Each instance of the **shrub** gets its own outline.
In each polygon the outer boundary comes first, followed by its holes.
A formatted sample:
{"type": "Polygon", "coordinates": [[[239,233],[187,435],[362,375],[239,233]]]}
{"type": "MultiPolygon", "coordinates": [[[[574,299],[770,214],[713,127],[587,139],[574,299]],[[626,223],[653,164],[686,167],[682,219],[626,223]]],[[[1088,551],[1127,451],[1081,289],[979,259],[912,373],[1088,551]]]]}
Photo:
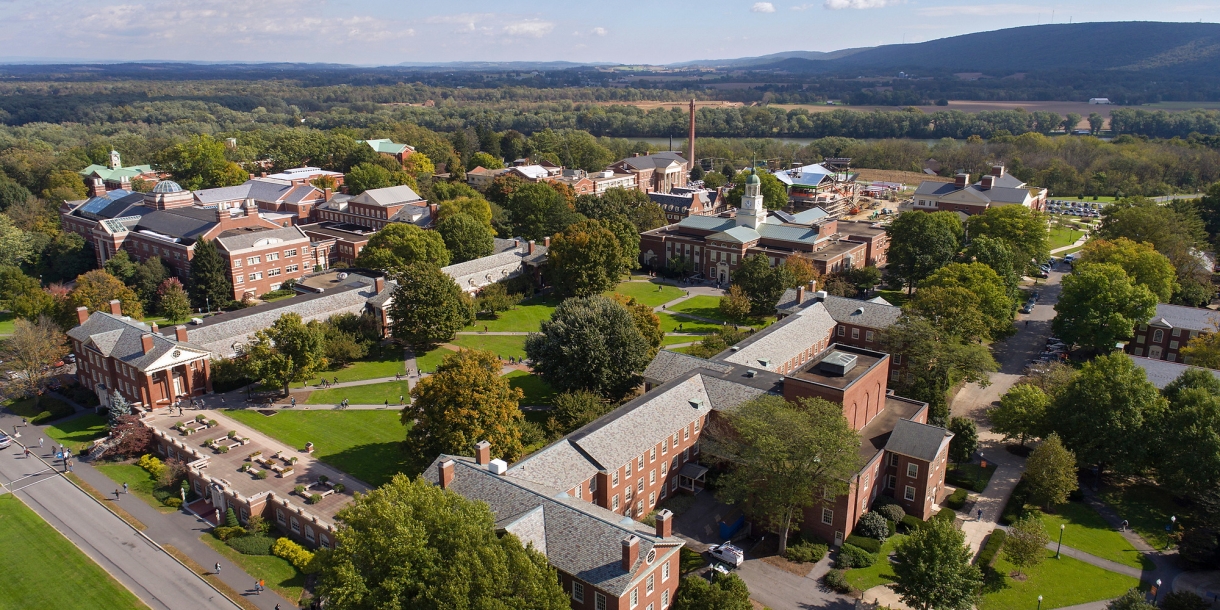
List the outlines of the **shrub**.
{"type": "Polygon", "coordinates": [[[212,419],[207,421],[207,424],[212,427],[216,426],[220,423],[216,420],[212,419]]]}
{"type": "Polygon", "coordinates": [[[865,537],[853,534],[848,536],[845,542],[852,545],[865,550],[871,553],[879,553],[882,544],[877,539],[865,537]]]}
{"type": "Polygon", "coordinates": [[[899,505],[895,503],[889,503],[885,504],[875,503],[873,509],[880,513],[886,518],[891,521],[900,522],[907,516],[905,510],[899,505]]]}
{"type": "Polygon", "coordinates": [[[276,556],[286,559],[298,569],[303,571],[313,558],[313,554],[300,545],[287,538],[280,537],[276,540],[271,549],[272,553],[276,556]]]}
{"type": "Polygon", "coordinates": [[[839,550],[838,557],[836,563],[836,568],[863,568],[868,567],[874,564],[877,556],[855,545],[845,543],[839,550]]]}
{"type": "Polygon", "coordinates": [[[255,535],[262,534],[269,530],[270,526],[265,521],[261,515],[254,513],[247,519],[246,528],[248,535],[255,535]]]}
{"type": "Polygon", "coordinates": [[[199,414],[195,417],[195,422],[201,423],[205,422],[207,419],[205,415],[199,414]]]}
{"type": "Polygon", "coordinates": [[[909,533],[921,527],[924,522],[917,517],[910,515],[906,515],[900,521],[905,533],[909,533]]]}
{"type": "Polygon", "coordinates": [[[333,490],[337,493],[342,493],[345,489],[345,485],[340,483],[341,484],[336,484],[333,486],[333,490]]]}
{"type": "Polygon", "coordinates": [[[180,508],[183,502],[182,502],[181,498],[175,497],[169,497],[161,501],[165,505],[172,508],[180,508]]]}
{"type": "Polygon", "coordinates": [[[254,475],[256,479],[262,480],[268,478],[268,471],[266,470],[262,470],[260,471],[254,475]]]}
{"type": "Polygon", "coordinates": [[[259,534],[231,538],[225,542],[235,550],[243,554],[250,555],[272,555],[272,548],[276,541],[274,538],[259,534]]]}
{"type": "Polygon", "coordinates": [[[968,490],[964,488],[959,488],[944,501],[944,506],[945,506],[954,510],[961,510],[965,505],[967,498],[968,490]]]}
{"type": "Polygon", "coordinates": [[[329,477],[326,475],[319,475],[317,480],[321,483],[325,484],[329,481],[329,477]]]}
{"type": "Polygon", "coordinates": [[[218,451],[220,454],[224,454],[229,452],[230,451],[230,447],[226,445],[222,445],[218,447],[218,451]]]}
{"type": "Polygon", "coordinates": [[[241,527],[222,526],[218,526],[213,528],[212,532],[215,537],[223,541],[227,541],[232,538],[244,536],[246,533],[245,529],[241,527]]]}
{"type": "Polygon", "coordinates": [[[1001,522],[1005,525],[1011,525],[1025,515],[1026,511],[1025,505],[1030,502],[1030,493],[1029,486],[1025,479],[1022,477],[1014,488],[1010,497],[1001,514],[1001,522]]]}
{"type": "Polygon", "coordinates": [[[1215,562],[1220,545],[1220,539],[1216,530],[1210,528],[1199,527],[1189,529],[1182,533],[1178,548],[1179,558],[1199,566],[1209,566],[1215,562]]]}
{"type": "Polygon", "coordinates": [[[1198,595],[1190,591],[1175,591],[1166,595],[1161,602],[1160,607],[1164,610],[1207,610],[1212,605],[1198,595]]]}
{"type": "Polygon", "coordinates": [[[226,508],[225,517],[225,526],[230,527],[240,527],[240,523],[236,513],[234,509],[230,506],[231,507],[226,508]]]}
{"type": "Polygon", "coordinates": [[[802,540],[788,547],[784,556],[789,560],[798,562],[815,563],[821,560],[826,555],[828,548],[825,544],[813,543],[802,540]]]}
{"type": "Polygon", "coordinates": [[[952,522],[956,519],[957,515],[955,510],[948,508],[943,508],[932,517],[935,519],[946,520],[944,521],[952,522]]]}
{"type": "Polygon", "coordinates": [[[306,504],[316,504],[322,501],[322,497],[320,494],[314,493],[309,496],[306,500],[306,504]]]}
{"type": "Polygon", "coordinates": [[[897,522],[893,521],[887,519],[886,521],[889,538],[897,534],[897,522]]]}
{"type": "Polygon", "coordinates": [[[855,530],[862,536],[875,539],[883,542],[889,536],[889,530],[886,518],[878,512],[874,511],[865,514],[859,519],[855,530]]]}
{"type": "Polygon", "coordinates": [[[852,587],[848,582],[845,575],[845,571],[841,569],[832,569],[823,576],[822,581],[825,586],[838,593],[843,594],[847,594],[852,591],[852,587]]]}
{"type": "Polygon", "coordinates": [[[165,467],[161,460],[150,454],[146,454],[139,459],[138,464],[141,468],[145,470],[154,478],[160,478],[160,477],[164,471],[165,467]]]}
{"type": "Polygon", "coordinates": [[[236,438],[237,434],[236,430],[232,430],[227,433],[227,438],[232,439],[236,438]]]}
{"type": "Polygon", "coordinates": [[[306,489],[307,488],[303,485],[299,484],[294,487],[294,492],[298,494],[299,495],[303,495],[306,489]]]}
{"type": "Polygon", "coordinates": [[[991,566],[994,562],[996,557],[1002,549],[1007,534],[1004,530],[996,528],[991,534],[982,548],[976,560],[976,565],[987,567],[991,566]]]}

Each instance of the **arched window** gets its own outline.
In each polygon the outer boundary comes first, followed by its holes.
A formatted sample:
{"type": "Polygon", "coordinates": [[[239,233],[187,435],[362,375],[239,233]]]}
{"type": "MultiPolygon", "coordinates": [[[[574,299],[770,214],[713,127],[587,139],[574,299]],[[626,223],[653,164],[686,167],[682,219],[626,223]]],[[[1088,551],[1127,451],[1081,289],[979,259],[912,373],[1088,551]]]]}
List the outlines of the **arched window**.
{"type": "Polygon", "coordinates": [[[1163,341],[1164,331],[1159,329],[1154,331],[1152,340],[1155,344],[1163,341]]]}

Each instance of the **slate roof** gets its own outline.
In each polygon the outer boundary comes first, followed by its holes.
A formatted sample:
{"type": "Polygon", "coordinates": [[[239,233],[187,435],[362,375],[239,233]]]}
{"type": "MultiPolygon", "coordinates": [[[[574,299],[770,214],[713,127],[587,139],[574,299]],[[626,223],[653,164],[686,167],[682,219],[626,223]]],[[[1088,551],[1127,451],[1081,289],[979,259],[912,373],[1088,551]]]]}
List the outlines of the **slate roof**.
{"type": "Polygon", "coordinates": [[[102,312],[93,312],[84,323],[68,331],[67,335],[86,345],[94,345],[104,356],[117,359],[141,371],[145,371],[154,363],[167,353],[180,347],[202,352],[207,352],[203,347],[190,343],[182,343],[161,334],[153,334],[150,326],[130,318],[102,312]],[[153,338],[153,349],[146,354],[143,349],[142,336],[150,334],[153,338]]]}
{"type": "MultiPolygon", "coordinates": [[[[528,255],[528,245],[516,246],[492,254],[488,256],[443,267],[441,271],[455,279],[492,271],[507,266],[535,260],[540,256],[544,256],[549,249],[540,243],[536,243],[533,257],[528,255]]],[[[512,245],[511,241],[503,240],[512,245]]]]}
{"type": "Polygon", "coordinates": [[[300,241],[308,241],[309,239],[299,227],[295,226],[276,229],[266,229],[253,231],[237,229],[223,232],[217,238],[220,248],[226,251],[231,252],[252,248],[260,242],[266,240],[278,240],[282,243],[300,241]]]}
{"type": "Polygon", "coordinates": [[[1023,203],[1030,194],[1027,189],[996,186],[990,189],[984,189],[975,184],[968,185],[963,189],[959,188],[953,183],[926,181],[920,184],[914,194],[939,198],[960,191],[966,191],[986,202],[1013,203],[1023,203]]]}
{"type": "MultiPolygon", "coordinates": [[[[998,187],[1020,189],[1025,187],[1025,183],[1013,175],[1005,172],[1002,176],[992,176],[993,180],[993,186],[998,187]]],[[[977,185],[981,185],[981,180],[975,183],[977,185]]]]}
{"type": "Polygon", "coordinates": [[[385,206],[422,201],[422,199],[410,186],[402,185],[398,186],[367,190],[351,198],[348,202],[369,205],[385,206]]]}
{"type": "Polygon", "coordinates": [[[885,406],[860,432],[861,440],[860,455],[866,462],[885,449],[895,427],[899,421],[913,419],[928,404],[904,398],[892,396],[886,396],[885,401],[885,406]]]}
{"type": "Polygon", "coordinates": [[[682,164],[686,164],[686,159],[676,152],[665,151],[636,157],[629,157],[617,162],[627,166],[633,169],[640,170],[666,168],[675,163],[682,164]]]}
{"type": "Polygon", "coordinates": [[[666,209],[665,206],[673,206],[670,209],[687,210],[697,196],[703,206],[709,206],[716,200],[717,192],[682,188],[675,188],[669,193],[652,192],[648,194],[651,200],[666,209]]]}
{"type": "Polygon", "coordinates": [[[389,220],[392,222],[409,223],[425,228],[432,224],[433,218],[431,212],[431,208],[420,199],[416,204],[409,204],[404,206],[395,213],[389,220]]]}
{"type": "Polygon", "coordinates": [[[528,530],[531,537],[545,537],[545,555],[552,566],[616,597],[624,596],[643,576],[641,570],[650,551],[656,549],[656,561],[667,560],[684,545],[678,537],[660,538],[655,535],[655,529],[582,500],[569,497],[566,493],[514,477],[495,475],[469,458],[443,455],[431,464],[423,475],[426,480],[438,481],[439,464],[454,459],[454,477],[449,489],[469,499],[485,502],[493,513],[497,527],[510,531],[528,530]],[[639,558],[630,571],[622,569],[622,541],[630,536],[639,537],[639,558]]]}
{"type": "Polygon", "coordinates": [[[1156,309],[1156,313],[1148,323],[1168,327],[1202,331],[1209,330],[1214,326],[1213,321],[1220,322],[1220,312],[1203,308],[1198,308],[1158,303],[1156,309]]]}
{"type": "Polygon", "coordinates": [[[763,331],[757,333],[737,344],[734,350],[727,351],[717,356],[717,360],[776,372],[779,367],[816,343],[823,337],[829,337],[836,324],[822,303],[816,303],[780,321],[763,331]]]}
{"type": "Polygon", "coordinates": [[[731,366],[707,360],[686,354],[667,350],[660,350],[643,372],[643,377],[661,384],[700,368],[708,368],[726,374],[732,370],[731,366]]]}
{"type": "Polygon", "coordinates": [[[953,434],[944,428],[916,422],[900,418],[895,424],[894,429],[885,446],[885,450],[902,455],[929,462],[933,461],[939,453],[942,446],[952,438],[953,434]]]}
{"type": "MultiPolygon", "coordinates": [[[[1196,367],[1177,362],[1171,362],[1163,360],[1129,355],[1133,362],[1144,370],[1148,381],[1159,389],[1163,389],[1188,370],[1196,367]]],[[[1220,379],[1220,371],[1209,369],[1205,369],[1218,379],[1220,379]]]]}
{"type": "Polygon", "coordinates": [[[896,306],[836,296],[828,295],[822,303],[835,322],[882,330],[896,323],[902,314],[901,308],[896,306]]]}
{"type": "Polygon", "coordinates": [[[915,191],[913,195],[938,196],[942,196],[960,190],[953,182],[923,181],[915,191]]]}

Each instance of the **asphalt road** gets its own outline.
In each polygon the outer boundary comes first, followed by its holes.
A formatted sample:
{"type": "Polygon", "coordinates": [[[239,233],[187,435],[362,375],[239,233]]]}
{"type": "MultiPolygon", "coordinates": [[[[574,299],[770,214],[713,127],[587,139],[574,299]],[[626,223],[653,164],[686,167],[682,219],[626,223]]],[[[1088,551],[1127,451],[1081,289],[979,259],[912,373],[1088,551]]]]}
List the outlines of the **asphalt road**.
{"type": "MultiPolygon", "coordinates": [[[[34,456],[24,458],[21,448],[15,443],[10,447],[0,451],[0,482],[28,505],[154,610],[206,610],[239,608],[208,585],[203,580],[67,480],[53,472],[48,463],[34,456]]],[[[70,582],[72,576],[65,574],[65,580],[70,582]]]]}

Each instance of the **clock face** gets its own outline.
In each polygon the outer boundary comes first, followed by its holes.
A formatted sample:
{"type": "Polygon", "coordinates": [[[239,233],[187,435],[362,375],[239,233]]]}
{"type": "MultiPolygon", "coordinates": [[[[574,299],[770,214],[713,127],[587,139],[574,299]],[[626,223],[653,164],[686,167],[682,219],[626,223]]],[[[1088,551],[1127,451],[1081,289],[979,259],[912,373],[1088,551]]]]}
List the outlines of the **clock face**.
{"type": "Polygon", "coordinates": [[[177,358],[181,356],[181,351],[179,350],[174,350],[171,355],[175,358],[177,358]]]}

